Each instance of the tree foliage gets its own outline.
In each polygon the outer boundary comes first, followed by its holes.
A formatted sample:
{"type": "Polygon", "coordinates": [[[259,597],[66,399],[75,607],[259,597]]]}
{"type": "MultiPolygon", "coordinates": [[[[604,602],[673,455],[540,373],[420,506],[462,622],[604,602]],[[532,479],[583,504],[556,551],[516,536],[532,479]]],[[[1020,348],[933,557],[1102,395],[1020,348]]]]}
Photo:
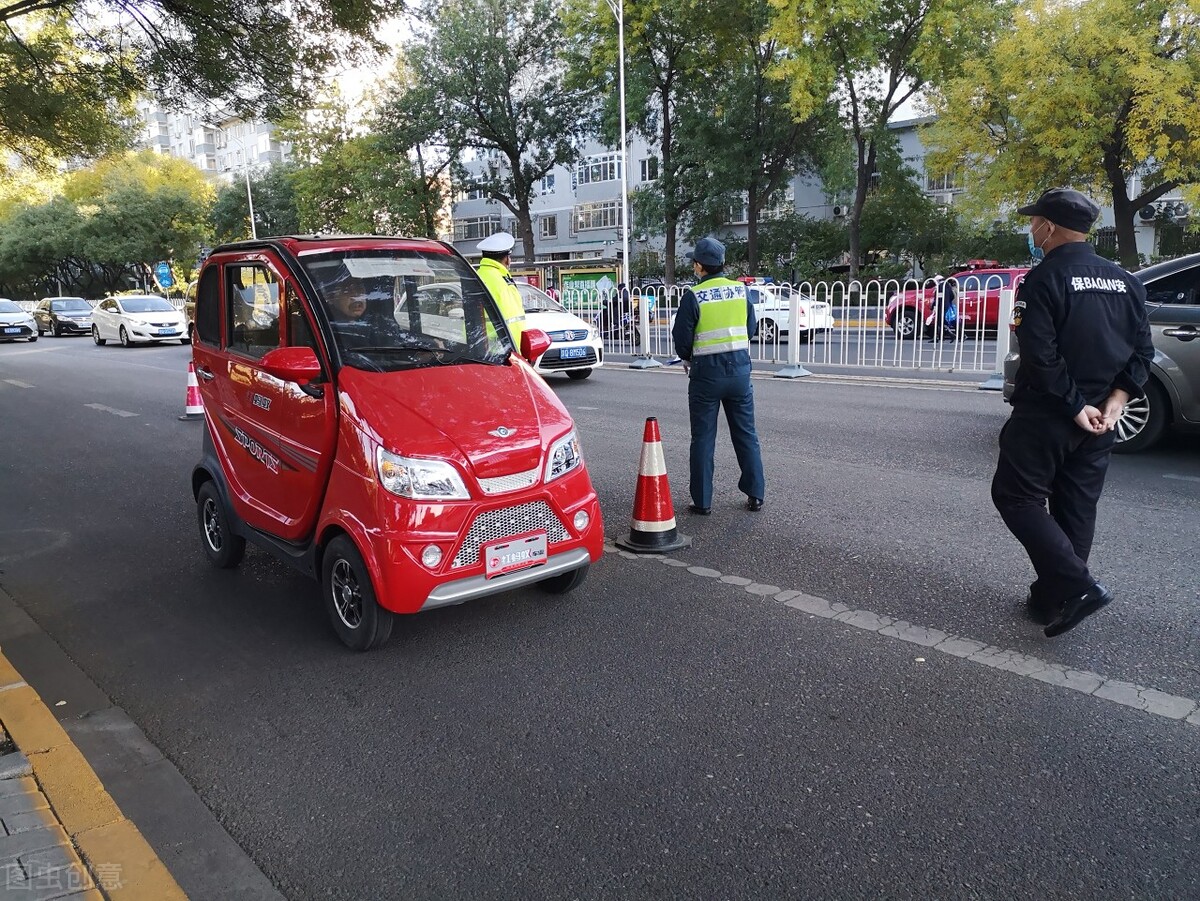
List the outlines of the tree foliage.
{"type": "MultiPolygon", "coordinates": [[[[293,164],[277,164],[251,173],[250,184],[257,233],[260,237],[297,234],[301,229],[294,184],[297,167],[293,164]]],[[[248,238],[252,235],[249,223],[250,203],[244,178],[237,178],[219,188],[210,214],[214,241],[220,243],[248,238]]]]}
{"type": "Polygon", "coordinates": [[[990,36],[1003,19],[1008,2],[994,3],[990,0],[842,0],[834,5],[819,0],[775,0],[778,13],[776,31],[791,52],[785,67],[791,81],[793,106],[803,116],[834,96],[854,155],[854,188],[848,218],[851,277],[855,276],[864,251],[861,240],[862,214],[878,159],[880,144],[887,136],[887,124],[910,97],[931,84],[937,84],[956,68],[962,56],[990,36]]]}
{"type": "Polygon", "coordinates": [[[1096,0],[1083,4],[1037,1],[1017,13],[1013,28],[965,61],[959,74],[934,95],[938,120],[930,129],[930,164],[946,172],[966,164],[977,204],[994,207],[1032,198],[1048,187],[1065,184],[1108,199],[1114,214],[1121,263],[1130,268],[1138,267],[1133,221],[1137,210],[1182,184],[1200,181],[1200,10],[1189,0],[1096,0]]]}
{"type": "Polygon", "coordinates": [[[586,106],[587,92],[567,87],[556,54],[562,39],[562,22],[553,0],[433,0],[422,9],[421,20],[427,27],[403,47],[413,78],[393,85],[385,102],[388,117],[427,123],[418,143],[442,145],[456,161],[466,150],[491,155],[491,164],[476,186],[514,214],[526,259],[534,259],[531,201],[539,181],[557,165],[569,165],[576,157],[586,129],[578,111],[586,106]]]}
{"type": "Polygon", "coordinates": [[[0,18],[6,27],[0,41],[0,147],[32,163],[80,155],[91,156],[122,144],[132,96],[145,93],[175,101],[209,100],[243,114],[272,119],[303,104],[330,65],[372,50],[374,25],[401,8],[403,0],[307,0],[303,3],[279,4],[250,0],[13,0],[0,6],[0,18]]]}

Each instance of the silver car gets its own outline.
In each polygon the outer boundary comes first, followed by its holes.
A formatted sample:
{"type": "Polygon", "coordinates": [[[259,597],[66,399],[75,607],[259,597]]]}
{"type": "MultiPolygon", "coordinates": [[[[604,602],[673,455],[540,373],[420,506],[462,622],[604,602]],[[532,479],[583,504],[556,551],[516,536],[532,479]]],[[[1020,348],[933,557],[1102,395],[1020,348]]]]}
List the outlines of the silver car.
{"type": "MultiPolygon", "coordinates": [[[[1133,453],[1147,449],[1160,439],[1168,426],[1188,430],[1200,430],[1200,253],[1146,267],[1134,274],[1147,288],[1147,306],[1155,352],[1145,396],[1130,402],[1117,426],[1116,452],[1133,453]]],[[[1006,356],[1004,363],[1004,398],[1010,400],[1019,361],[1014,339],[1014,351],[1006,356]]]]}

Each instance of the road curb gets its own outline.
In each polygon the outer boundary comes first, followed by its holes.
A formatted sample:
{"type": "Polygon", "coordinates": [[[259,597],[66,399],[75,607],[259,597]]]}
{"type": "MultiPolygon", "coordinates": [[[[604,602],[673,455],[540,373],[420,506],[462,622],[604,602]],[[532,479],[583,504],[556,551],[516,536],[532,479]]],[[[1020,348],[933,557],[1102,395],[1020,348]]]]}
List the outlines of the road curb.
{"type": "Polygon", "coordinates": [[[27,684],[0,649],[0,723],[27,759],[35,779],[63,831],[88,868],[91,877],[112,901],[170,901],[187,897],[135,825],[125,817],[90,765],[34,689],[27,684]]]}

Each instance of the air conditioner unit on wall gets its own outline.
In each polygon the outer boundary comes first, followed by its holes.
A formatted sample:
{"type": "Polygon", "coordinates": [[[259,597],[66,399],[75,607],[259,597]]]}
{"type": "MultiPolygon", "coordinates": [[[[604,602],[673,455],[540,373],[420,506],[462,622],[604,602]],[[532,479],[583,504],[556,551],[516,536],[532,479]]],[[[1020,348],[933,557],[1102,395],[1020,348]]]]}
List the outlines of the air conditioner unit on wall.
{"type": "Polygon", "coordinates": [[[1156,207],[1150,203],[1138,209],[1138,215],[1141,220],[1146,221],[1153,220],[1157,215],[1158,211],[1156,207]]]}
{"type": "Polygon", "coordinates": [[[834,205],[832,208],[832,215],[836,218],[844,217],[848,211],[848,207],[844,205],[834,205]]]}

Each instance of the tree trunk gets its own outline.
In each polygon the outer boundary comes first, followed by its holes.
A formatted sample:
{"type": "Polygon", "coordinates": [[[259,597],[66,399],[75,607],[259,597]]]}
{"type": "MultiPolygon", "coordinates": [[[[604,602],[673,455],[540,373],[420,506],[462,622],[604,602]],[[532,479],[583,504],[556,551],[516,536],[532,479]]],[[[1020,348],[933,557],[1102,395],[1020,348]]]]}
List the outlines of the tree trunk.
{"type": "Polygon", "coordinates": [[[757,275],[758,257],[758,233],[759,203],[758,192],[755,186],[751,186],[747,196],[747,274],[753,276],[757,275]]]}
{"type": "Polygon", "coordinates": [[[528,195],[518,198],[518,232],[523,245],[524,261],[527,265],[533,263],[536,258],[535,254],[534,235],[532,223],[532,215],[528,195]]]}
{"type": "Polygon", "coordinates": [[[674,286],[676,264],[676,250],[678,223],[675,194],[677,182],[672,168],[673,162],[672,144],[673,136],[673,119],[671,114],[670,99],[671,86],[669,82],[661,89],[659,99],[662,118],[660,152],[661,156],[660,177],[663,186],[664,222],[664,265],[663,282],[666,287],[674,286]]]}
{"type": "Polygon", "coordinates": [[[871,171],[874,163],[874,145],[859,136],[856,140],[857,157],[855,197],[851,208],[848,225],[849,237],[849,280],[854,282],[858,277],[862,254],[860,232],[861,215],[865,204],[871,171]]]}

